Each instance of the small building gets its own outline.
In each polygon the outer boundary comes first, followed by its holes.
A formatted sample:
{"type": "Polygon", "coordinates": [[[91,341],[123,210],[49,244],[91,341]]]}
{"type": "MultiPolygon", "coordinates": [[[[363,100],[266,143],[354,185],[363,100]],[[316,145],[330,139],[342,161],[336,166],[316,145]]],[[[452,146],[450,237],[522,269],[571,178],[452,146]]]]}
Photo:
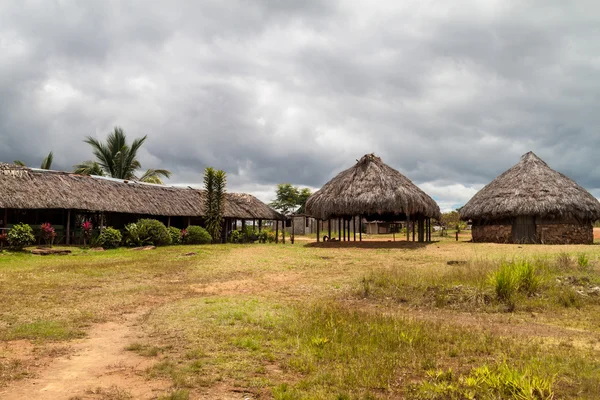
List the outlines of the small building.
{"type": "Polygon", "coordinates": [[[472,236],[474,242],[517,243],[574,244],[593,244],[593,222],[600,218],[600,202],[586,190],[564,175],[552,169],[531,151],[522,156],[520,161],[478,192],[460,211],[461,219],[472,221],[472,236]]]}

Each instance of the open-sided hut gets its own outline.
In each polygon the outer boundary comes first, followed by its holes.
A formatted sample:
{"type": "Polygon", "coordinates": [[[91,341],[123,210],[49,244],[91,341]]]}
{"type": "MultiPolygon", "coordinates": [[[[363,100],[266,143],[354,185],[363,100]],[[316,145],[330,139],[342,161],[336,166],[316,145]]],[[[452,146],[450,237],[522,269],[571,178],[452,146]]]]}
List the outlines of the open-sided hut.
{"type": "Polygon", "coordinates": [[[472,221],[473,242],[513,243],[588,244],[593,242],[593,230],[592,223],[600,218],[600,204],[596,198],[568,177],[552,169],[531,151],[522,156],[518,163],[495,179],[476,194],[460,211],[461,219],[472,221]]]}
{"type": "MultiPolygon", "coordinates": [[[[102,225],[121,227],[140,218],[155,218],[168,225],[183,227],[193,224],[202,224],[205,216],[204,191],[197,189],[159,185],[94,176],[86,176],[65,172],[40,170],[0,163],[0,219],[4,228],[20,222],[36,225],[45,222],[50,222],[61,230],[67,244],[79,227],[77,218],[95,216],[102,225]]],[[[238,220],[257,220],[261,226],[263,220],[283,220],[284,217],[250,194],[236,193],[227,193],[224,212],[226,231],[227,221],[238,220]]]]}
{"type": "MultiPolygon", "coordinates": [[[[381,159],[373,154],[366,154],[354,166],[340,173],[308,198],[306,205],[306,213],[322,221],[334,218],[342,219],[345,225],[353,221],[365,219],[369,221],[375,220],[392,222],[405,221],[410,225],[418,227],[418,241],[427,241],[431,239],[430,218],[440,218],[440,209],[436,202],[401,173],[385,164],[381,159]]],[[[409,237],[409,229],[407,229],[407,240],[409,237]]]]}

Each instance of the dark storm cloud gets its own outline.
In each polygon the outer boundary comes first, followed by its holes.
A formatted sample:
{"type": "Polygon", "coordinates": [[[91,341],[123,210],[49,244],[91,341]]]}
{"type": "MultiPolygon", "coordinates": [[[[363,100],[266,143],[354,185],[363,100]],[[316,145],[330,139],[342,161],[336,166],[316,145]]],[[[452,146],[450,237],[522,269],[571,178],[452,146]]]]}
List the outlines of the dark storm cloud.
{"type": "Polygon", "coordinates": [[[463,204],[478,188],[518,161],[520,155],[530,150],[598,195],[600,191],[600,167],[596,166],[600,97],[600,7],[594,2],[518,2],[498,1],[468,2],[266,1],[214,1],[194,2],[101,1],[3,2],[0,6],[0,160],[21,159],[36,167],[49,150],[55,150],[55,168],[65,169],[92,156],[82,140],[87,134],[102,138],[116,125],[123,126],[131,137],[150,136],[140,156],[144,167],[166,167],[174,172],[171,183],[201,183],[202,169],[209,165],[227,170],[231,190],[249,190],[268,200],[276,183],[287,182],[317,188],[366,152],[375,152],[437,198],[444,209],[463,204]]]}

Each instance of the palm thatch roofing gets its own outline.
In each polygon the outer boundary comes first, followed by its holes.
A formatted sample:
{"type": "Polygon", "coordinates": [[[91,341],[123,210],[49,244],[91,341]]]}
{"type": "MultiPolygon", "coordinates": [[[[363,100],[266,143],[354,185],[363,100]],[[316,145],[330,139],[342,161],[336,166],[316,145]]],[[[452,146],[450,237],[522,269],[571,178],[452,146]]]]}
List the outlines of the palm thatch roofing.
{"type": "MultiPolygon", "coordinates": [[[[86,176],[65,172],[40,170],[0,163],[0,208],[19,209],[69,209],[86,211],[140,214],[144,215],[200,217],[205,215],[203,190],[151,184],[93,176],[86,176]]],[[[241,219],[283,219],[284,217],[250,194],[236,193],[226,193],[224,217],[241,219]]]]}
{"type": "Polygon", "coordinates": [[[436,202],[401,173],[385,164],[381,159],[373,154],[366,154],[354,166],[340,173],[311,196],[306,203],[306,213],[322,220],[334,217],[366,215],[373,216],[377,215],[381,216],[388,215],[395,216],[420,214],[429,217],[440,218],[440,209],[436,202]]]}
{"type": "Polygon", "coordinates": [[[461,218],[477,220],[482,219],[490,220],[507,218],[517,216],[538,216],[546,218],[561,218],[570,219],[574,218],[581,221],[596,220],[600,218],[600,202],[586,190],[564,175],[552,169],[542,160],[531,151],[522,156],[518,163],[495,179],[476,194],[460,211],[461,218]]]}

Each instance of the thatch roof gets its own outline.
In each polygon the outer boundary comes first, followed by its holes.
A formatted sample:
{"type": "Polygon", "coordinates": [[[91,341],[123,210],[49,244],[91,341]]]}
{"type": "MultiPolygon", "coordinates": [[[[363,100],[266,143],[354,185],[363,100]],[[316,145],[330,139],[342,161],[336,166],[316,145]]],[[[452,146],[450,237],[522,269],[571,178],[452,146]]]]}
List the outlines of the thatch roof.
{"type": "Polygon", "coordinates": [[[306,213],[320,219],[327,219],[333,217],[363,215],[386,215],[399,216],[408,214],[412,215],[421,214],[428,217],[438,218],[440,214],[439,207],[435,201],[399,172],[385,164],[381,159],[373,154],[366,154],[353,167],[340,173],[311,196],[306,203],[306,213]]]}
{"type": "Polygon", "coordinates": [[[552,169],[531,151],[522,156],[518,163],[495,179],[481,190],[460,210],[461,219],[499,219],[517,216],[537,216],[549,218],[574,218],[580,220],[596,220],[600,218],[600,204],[596,198],[568,177],[552,169]]]}
{"type": "MultiPolygon", "coordinates": [[[[70,209],[99,212],[112,212],[164,216],[204,216],[204,190],[149,184],[132,181],[126,181],[109,178],[79,175],[66,172],[39,170],[0,163],[0,208],[27,209],[70,209]]],[[[240,219],[282,219],[283,217],[252,195],[237,193],[226,193],[225,216],[240,219]]]]}

